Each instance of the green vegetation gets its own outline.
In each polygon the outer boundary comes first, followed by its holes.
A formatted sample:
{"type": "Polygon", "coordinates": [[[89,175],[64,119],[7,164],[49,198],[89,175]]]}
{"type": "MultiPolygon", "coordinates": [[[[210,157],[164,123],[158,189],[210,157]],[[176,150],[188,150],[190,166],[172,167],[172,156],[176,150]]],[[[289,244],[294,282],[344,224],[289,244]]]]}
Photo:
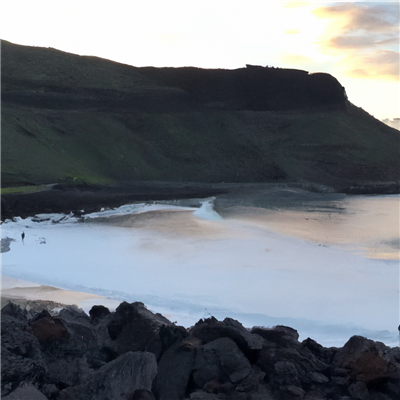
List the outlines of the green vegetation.
{"type": "Polygon", "coordinates": [[[16,193],[20,194],[25,193],[29,193],[38,192],[43,190],[47,190],[47,187],[44,185],[38,185],[32,186],[21,186],[13,187],[1,188],[1,195],[12,194],[16,194],[16,193]]]}
{"type": "MultiPolygon", "coordinates": [[[[91,57],[81,57],[53,50],[5,44],[2,49],[2,187],[38,185],[58,182],[104,185],[121,181],[139,181],[257,182],[280,181],[313,182],[338,187],[364,182],[399,181],[399,132],[379,122],[362,110],[345,101],[337,105],[306,108],[299,103],[299,110],[289,109],[282,94],[275,101],[285,105],[282,110],[264,101],[265,109],[254,103],[258,91],[249,97],[241,87],[229,98],[230,80],[247,76],[246,68],[236,77],[224,78],[224,70],[218,70],[211,89],[198,84],[193,76],[206,73],[194,68],[181,71],[134,68],[91,57]],[[251,107],[242,106],[247,98],[253,100],[251,107]]],[[[322,77],[328,91],[322,103],[329,99],[329,89],[337,96],[341,87],[333,78],[322,77]]],[[[296,72],[295,77],[301,84],[308,74],[296,72]]],[[[255,74],[264,73],[261,68],[245,79],[259,79],[255,74]]],[[[291,77],[290,71],[281,71],[291,77]]]]}

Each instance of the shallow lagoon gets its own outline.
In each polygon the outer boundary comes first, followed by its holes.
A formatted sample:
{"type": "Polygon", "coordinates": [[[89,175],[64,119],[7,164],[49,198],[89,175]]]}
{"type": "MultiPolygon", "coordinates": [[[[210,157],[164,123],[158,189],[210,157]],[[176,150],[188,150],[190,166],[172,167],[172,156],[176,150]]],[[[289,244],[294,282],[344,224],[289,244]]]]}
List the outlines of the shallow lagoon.
{"type": "MultiPolygon", "coordinates": [[[[272,187],[270,189],[241,191],[206,200],[197,199],[134,205],[86,216],[84,222],[68,217],[57,223],[51,222],[60,219],[60,215],[42,216],[38,219],[19,219],[2,224],[2,237],[14,238],[9,252],[2,254],[2,275],[49,285],[103,295],[112,300],[143,301],[151,311],[164,313],[170,320],[186,326],[192,325],[199,319],[212,315],[219,319],[226,317],[236,318],[247,327],[257,326],[289,325],[298,330],[301,340],[309,336],[325,346],[341,346],[355,333],[398,346],[399,300],[399,274],[398,251],[399,229],[399,196],[350,196],[326,193],[312,193],[296,188],[272,187]],[[23,245],[21,240],[22,230],[27,234],[23,245]]],[[[115,303],[106,299],[104,303],[112,307],[115,303]]]]}

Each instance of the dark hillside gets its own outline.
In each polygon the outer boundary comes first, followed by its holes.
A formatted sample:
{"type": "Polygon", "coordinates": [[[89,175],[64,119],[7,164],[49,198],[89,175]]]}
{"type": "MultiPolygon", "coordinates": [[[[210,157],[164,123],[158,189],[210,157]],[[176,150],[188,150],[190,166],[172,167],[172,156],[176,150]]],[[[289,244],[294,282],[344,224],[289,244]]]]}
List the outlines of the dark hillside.
{"type": "Polygon", "coordinates": [[[178,87],[190,95],[196,106],[211,109],[269,111],[296,110],[328,106],[336,108],[344,108],[345,102],[344,89],[334,77],[321,73],[309,75],[306,71],[274,68],[268,68],[247,65],[247,67],[235,70],[211,70],[195,68],[141,68],[141,72],[145,75],[156,80],[159,84],[171,87],[178,87]]]}
{"type": "Polygon", "coordinates": [[[207,70],[196,68],[137,68],[94,57],[84,57],[49,49],[20,46],[2,40],[2,186],[64,182],[106,183],[127,181],[259,182],[282,181],[322,183],[339,189],[355,184],[392,182],[399,180],[399,133],[348,102],[343,88],[335,78],[327,74],[309,74],[305,71],[250,66],[235,70],[207,70]]]}

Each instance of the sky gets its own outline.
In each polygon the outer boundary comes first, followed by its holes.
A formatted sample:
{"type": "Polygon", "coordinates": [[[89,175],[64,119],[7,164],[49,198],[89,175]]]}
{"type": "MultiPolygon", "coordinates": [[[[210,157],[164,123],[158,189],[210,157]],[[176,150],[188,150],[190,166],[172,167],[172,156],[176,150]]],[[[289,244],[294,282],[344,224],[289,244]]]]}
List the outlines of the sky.
{"type": "Polygon", "coordinates": [[[399,1],[379,2],[270,1],[260,0],[79,0],[0,0],[0,38],[17,44],[54,48],[76,54],[96,56],[135,66],[175,67],[190,66],[205,68],[243,68],[246,64],[301,69],[311,72],[326,72],[336,77],[345,89],[350,101],[379,119],[400,117],[399,56],[399,1]]]}

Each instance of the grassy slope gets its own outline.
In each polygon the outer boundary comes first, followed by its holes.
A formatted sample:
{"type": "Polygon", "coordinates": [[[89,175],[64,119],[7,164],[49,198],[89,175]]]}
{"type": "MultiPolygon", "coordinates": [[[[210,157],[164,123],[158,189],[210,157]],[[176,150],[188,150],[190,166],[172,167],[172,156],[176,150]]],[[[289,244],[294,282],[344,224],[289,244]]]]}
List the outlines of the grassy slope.
{"type": "Polygon", "coordinates": [[[91,57],[81,57],[53,50],[25,48],[5,43],[2,60],[4,93],[22,93],[29,101],[25,103],[2,101],[2,186],[59,182],[71,180],[105,184],[113,181],[130,180],[146,180],[252,182],[277,180],[317,182],[338,187],[358,182],[374,182],[399,180],[399,133],[376,120],[350,103],[347,110],[315,111],[222,111],[199,108],[177,112],[158,110],[145,111],[128,100],[144,94],[150,98],[167,94],[171,100],[181,101],[181,90],[161,86],[135,68],[91,57]],[[112,107],[123,96],[122,106],[112,107]],[[103,102],[95,103],[100,97],[103,102]]]}
{"type": "Polygon", "coordinates": [[[107,183],[113,180],[130,180],[237,181],[265,181],[284,178],[293,181],[303,180],[335,185],[355,181],[376,181],[395,180],[398,169],[398,147],[393,145],[397,133],[374,121],[353,105],[348,113],[344,111],[311,113],[269,112],[198,112],[175,114],[141,114],[132,115],[71,111],[44,111],[33,113],[29,110],[3,108],[2,165],[2,183],[51,183],[74,178],[88,182],[107,183]]]}

